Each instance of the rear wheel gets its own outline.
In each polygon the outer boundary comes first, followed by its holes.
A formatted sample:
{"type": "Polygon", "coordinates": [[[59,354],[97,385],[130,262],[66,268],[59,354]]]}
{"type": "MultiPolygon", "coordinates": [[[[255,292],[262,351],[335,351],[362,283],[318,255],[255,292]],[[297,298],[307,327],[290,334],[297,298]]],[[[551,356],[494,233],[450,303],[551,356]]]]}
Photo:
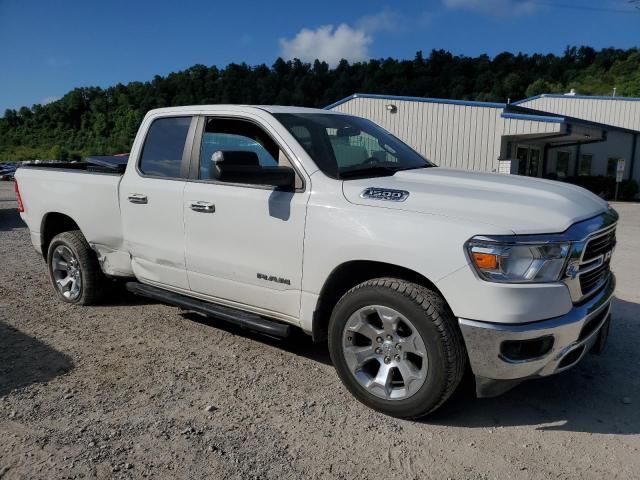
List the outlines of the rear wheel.
{"type": "Polygon", "coordinates": [[[428,414],[438,408],[453,392],[461,381],[466,362],[463,341],[453,315],[444,301],[438,294],[420,285],[393,278],[379,278],[362,283],[345,294],[335,307],[329,326],[329,347],[332,360],[342,381],[355,397],[368,406],[392,416],[414,418],[428,414]]]}
{"type": "Polygon", "coordinates": [[[47,261],[50,280],[59,298],[68,303],[84,305],[89,305],[99,302],[104,296],[109,287],[107,280],[101,270],[95,253],[91,248],[80,231],[76,230],[62,233],[53,238],[48,248],[47,261]]]}

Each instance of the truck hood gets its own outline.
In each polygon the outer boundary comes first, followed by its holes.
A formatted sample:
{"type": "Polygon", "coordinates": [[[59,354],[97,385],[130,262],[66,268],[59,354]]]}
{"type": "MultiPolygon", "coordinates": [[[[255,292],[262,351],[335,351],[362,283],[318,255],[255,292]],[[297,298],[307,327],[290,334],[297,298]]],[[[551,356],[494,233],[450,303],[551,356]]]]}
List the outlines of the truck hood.
{"type": "MultiPolygon", "coordinates": [[[[493,225],[517,234],[550,233],[563,232],[574,223],[597,215],[609,209],[607,202],[580,187],[555,181],[512,175],[505,175],[439,168],[399,171],[394,176],[348,180],[343,181],[343,191],[347,200],[355,204],[397,209],[405,211],[467,219],[472,222],[493,225]],[[403,201],[382,200],[362,197],[362,192],[369,187],[408,191],[410,196],[403,201]]],[[[493,232],[478,232],[487,234],[493,232]]]]}

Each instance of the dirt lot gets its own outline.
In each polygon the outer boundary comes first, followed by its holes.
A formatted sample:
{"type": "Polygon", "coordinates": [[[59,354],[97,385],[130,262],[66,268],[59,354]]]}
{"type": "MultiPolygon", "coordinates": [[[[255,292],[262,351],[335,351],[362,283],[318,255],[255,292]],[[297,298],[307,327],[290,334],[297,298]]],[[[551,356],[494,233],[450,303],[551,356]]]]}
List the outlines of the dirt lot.
{"type": "Polygon", "coordinates": [[[610,344],[604,356],[590,356],[573,370],[551,378],[530,382],[497,399],[477,400],[464,388],[437,414],[422,422],[400,421],[376,413],[357,403],[342,387],[331,366],[325,346],[315,346],[303,335],[284,341],[268,340],[174,308],[124,296],[110,305],[88,308],[73,308],[56,301],[47,282],[43,260],[32,250],[27,233],[16,212],[11,184],[0,184],[0,478],[263,478],[424,479],[638,478],[640,474],[640,324],[640,205],[616,205],[622,216],[614,264],[619,280],[610,344]]]}

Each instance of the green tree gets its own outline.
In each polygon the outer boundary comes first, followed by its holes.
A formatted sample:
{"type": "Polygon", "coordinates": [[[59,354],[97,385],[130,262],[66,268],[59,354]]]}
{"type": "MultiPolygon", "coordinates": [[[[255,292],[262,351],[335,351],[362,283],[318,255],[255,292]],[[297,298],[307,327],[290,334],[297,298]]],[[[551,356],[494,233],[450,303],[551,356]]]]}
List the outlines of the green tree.
{"type": "Polygon", "coordinates": [[[547,81],[543,79],[538,79],[529,84],[524,94],[528,97],[531,97],[546,93],[551,93],[552,89],[551,85],[547,81]]]}
{"type": "Polygon", "coordinates": [[[60,160],[62,156],[62,147],[59,145],[54,145],[49,151],[47,160],[48,159],[55,160],[60,160]]]}
{"type": "Polygon", "coordinates": [[[123,153],[129,151],[140,122],[146,112],[153,108],[186,104],[246,103],[295,105],[322,107],[353,93],[360,92],[505,102],[508,97],[513,101],[538,94],[559,92],[574,88],[580,93],[610,95],[615,86],[619,95],[640,97],[640,51],[637,47],[626,50],[610,48],[598,50],[588,47],[568,47],[562,55],[501,53],[492,58],[487,55],[475,57],[458,56],[443,50],[434,50],[425,55],[421,50],[411,59],[372,59],[367,62],[352,63],[342,60],[335,69],[319,59],[309,64],[296,60],[288,61],[278,58],[271,66],[263,65],[231,64],[224,68],[195,65],[185,70],[155,77],[149,81],[115,85],[105,89],[94,87],[74,89],[54,103],[6,110],[0,121],[0,160],[19,160],[39,158],[61,159],[76,158],[80,155],[123,153]]]}

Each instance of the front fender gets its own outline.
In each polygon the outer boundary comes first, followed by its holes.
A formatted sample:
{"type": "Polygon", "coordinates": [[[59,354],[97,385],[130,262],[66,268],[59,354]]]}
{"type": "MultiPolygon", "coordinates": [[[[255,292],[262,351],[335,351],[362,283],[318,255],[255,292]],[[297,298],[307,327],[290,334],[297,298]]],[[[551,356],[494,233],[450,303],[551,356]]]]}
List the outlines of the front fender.
{"type": "MultiPolygon", "coordinates": [[[[380,207],[354,205],[346,202],[340,206],[311,204],[308,208],[304,250],[301,314],[301,322],[305,330],[311,331],[312,318],[323,286],[334,270],[344,263],[355,261],[377,262],[395,266],[412,271],[436,285],[442,279],[463,268],[468,268],[464,247],[466,241],[473,236],[488,230],[486,225],[473,224],[467,221],[441,216],[411,212],[380,207]]],[[[446,292],[441,292],[455,312],[456,308],[451,303],[446,292]]],[[[500,234],[508,234],[513,232],[504,231],[500,234]]]]}

